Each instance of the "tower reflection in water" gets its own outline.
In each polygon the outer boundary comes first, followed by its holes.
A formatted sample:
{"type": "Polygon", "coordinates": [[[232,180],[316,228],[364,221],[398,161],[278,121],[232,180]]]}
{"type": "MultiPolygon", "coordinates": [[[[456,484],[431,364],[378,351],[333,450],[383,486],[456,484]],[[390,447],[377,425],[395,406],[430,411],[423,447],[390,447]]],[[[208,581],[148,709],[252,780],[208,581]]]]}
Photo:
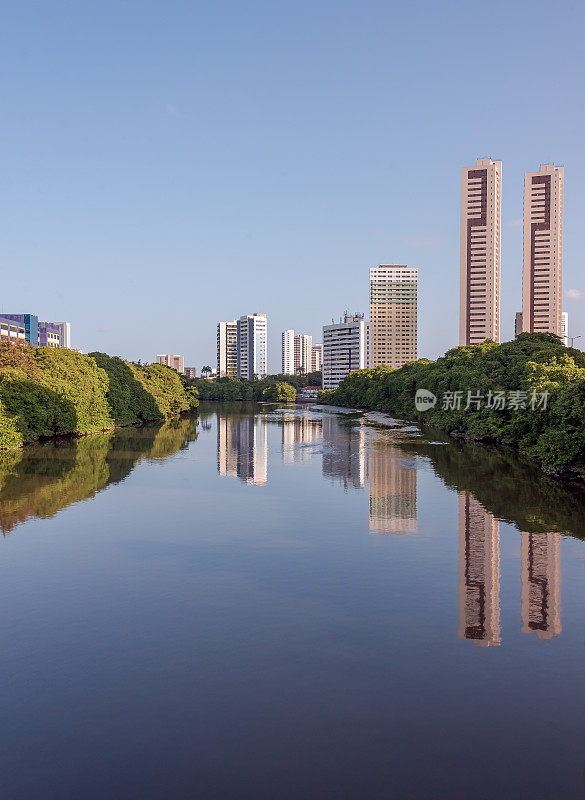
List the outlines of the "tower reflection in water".
{"type": "MultiPolygon", "coordinates": [[[[492,646],[501,644],[500,613],[499,521],[491,514],[468,492],[460,492],[459,497],[459,634],[481,646],[492,646]]],[[[532,533],[522,532],[521,537],[521,597],[522,633],[535,633],[540,638],[549,639],[560,634],[562,629],[560,617],[560,533],[532,533]]]]}
{"type": "Polygon", "coordinates": [[[459,634],[465,638],[474,640],[478,644],[484,646],[500,645],[501,640],[500,636],[499,569],[499,523],[470,493],[462,492],[459,496],[459,634]]]}
{"type": "Polygon", "coordinates": [[[249,484],[256,485],[263,485],[267,484],[268,466],[267,439],[266,419],[262,416],[254,416],[250,415],[239,417],[217,415],[217,461],[219,475],[234,476],[249,484]]]}
{"type": "Polygon", "coordinates": [[[528,633],[534,632],[539,638],[548,639],[560,634],[562,629],[560,617],[560,533],[529,533],[523,532],[521,545],[522,609],[523,632],[528,633]]]}
{"type": "MultiPolygon", "coordinates": [[[[282,458],[284,464],[303,462],[315,455],[317,445],[322,451],[322,473],[324,477],[341,484],[346,491],[350,489],[362,490],[369,484],[369,531],[380,534],[412,533],[417,531],[417,480],[416,457],[386,439],[379,439],[365,427],[335,415],[316,416],[309,410],[293,409],[282,411],[277,423],[281,426],[282,458]]],[[[482,505],[471,492],[459,492],[459,635],[483,647],[501,645],[499,520],[482,505]]],[[[561,633],[560,600],[560,533],[521,532],[521,599],[522,633],[535,633],[540,639],[549,639],[561,633]]],[[[234,416],[217,414],[217,461],[219,474],[234,476],[251,485],[266,485],[268,478],[267,426],[276,420],[263,414],[234,416]]]]}

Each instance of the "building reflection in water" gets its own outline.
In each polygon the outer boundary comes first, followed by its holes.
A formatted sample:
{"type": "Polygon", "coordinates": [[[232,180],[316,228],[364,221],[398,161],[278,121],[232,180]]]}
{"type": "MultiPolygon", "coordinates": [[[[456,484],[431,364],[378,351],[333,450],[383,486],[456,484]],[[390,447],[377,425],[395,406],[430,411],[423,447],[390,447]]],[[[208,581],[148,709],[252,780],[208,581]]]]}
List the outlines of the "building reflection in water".
{"type": "Polygon", "coordinates": [[[547,639],[559,635],[562,629],[560,615],[560,533],[531,533],[521,532],[521,577],[522,587],[521,594],[523,633],[535,633],[540,638],[547,639]]]}
{"type": "Polygon", "coordinates": [[[368,454],[369,498],[369,527],[371,531],[384,534],[413,532],[417,531],[417,474],[415,458],[395,447],[391,447],[385,442],[381,442],[378,446],[376,442],[368,454]]]}
{"type": "Polygon", "coordinates": [[[365,431],[363,427],[354,427],[348,424],[342,423],[334,416],[324,416],[322,428],[323,442],[322,472],[323,476],[342,483],[344,489],[353,488],[359,489],[365,486],[367,475],[367,463],[365,443],[365,431]]]}
{"type": "MultiPolygon", "coordinates": [[[[307,461],[315,452],[314,444],[322,443],[322,476],[342,484],[345,489],[363,489],[369,482],[369,531],[382,534],[412,533],[417,531],[417,479],[416,458],[387,440],[377,440],[366,428],[334,415],[315,416],[309,410],[283,410],[281,419],[282,457],[285,464],[307,461]]],[[[461,491],[459,498],[459,635],[482,647],[501,645],[499,522],[470,492],[461,491]]],[[[523,533],[521,537],[522,631],[546,639],[559,635],[562,631],[560,612],[560,533],[523,533]]],[[[268,476],[267,417],[263,415],[230,416],[217,414],[217,462],[219,475],[232,475],[251,485],[266,485],[268,476]]]]}
{"type": "Polygon", "coordinates": [[[500,609],[499,592],[500,588],[499,555],[499,522],[469,492],[460,492],[459,497],[459,636],[469,639],[482,646],[492,646],[501,644],[500,629],[500,609]]]}
{"type": "Polygon", "coordinates": [[[307,409],[296,411],[283,411],[282,416],[282,451],[284,464],[288,464],[308,460],[313,452],[312,445],[320,439],[322,426],[321,419],[316,417],[307,409]]]}
{"type": "Polygon", "coordinates": [[[256,485],[265,485],[267,482],[268,464],[266,419],[263,415],[235,417],[217,415],[217,462],[219,474],[235,476],[249,484],[256,485]]]}

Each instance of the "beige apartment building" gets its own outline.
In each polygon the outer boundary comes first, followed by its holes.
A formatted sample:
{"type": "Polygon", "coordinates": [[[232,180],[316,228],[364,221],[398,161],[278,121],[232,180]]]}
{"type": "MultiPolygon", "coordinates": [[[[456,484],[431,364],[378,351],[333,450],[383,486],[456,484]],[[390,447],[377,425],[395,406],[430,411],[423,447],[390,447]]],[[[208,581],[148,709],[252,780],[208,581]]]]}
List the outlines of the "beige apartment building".
{"type": "Polygon", "coordinates": [[[156,355],[156,363],[164,365],[170,367],[174,369],[178,372],[182,374],[184,373],[184,357],[179,355],[164,354],[156,355]]]}
{"type": "Polygon", "coordinates": [[[312,346],[311,351],[311,372],[318,372],[322,370],[323,352],[323,346],[320,342],[312,346]]]}
{"type": "Polygon", "coordinates": [[[396,368],[417,359],[417,315],[418,269],[410,268],[405,265],[382,265],[370,269],[370,331],[371,335],[369,365],[373,368],[383,364],[396,368]]]}
{"type": "Polygon", "coordinates": [[[461,222],[460,245],[460,345],[466,346],[479,344],[487,339],[500,342],[500,267],[501,245],[501,186],[502,162],[489,159],[478,159],[475,167],[464,167],[461,171],[461,222]]]}
{"type": "Polygon", "coordinates": [[[562,336],[562,260],[564,167],[551,165],[541,165],[539,172],[526,173],[524,185],[524,245],[523,268],[523,332],[549,332],[562,336]]]}

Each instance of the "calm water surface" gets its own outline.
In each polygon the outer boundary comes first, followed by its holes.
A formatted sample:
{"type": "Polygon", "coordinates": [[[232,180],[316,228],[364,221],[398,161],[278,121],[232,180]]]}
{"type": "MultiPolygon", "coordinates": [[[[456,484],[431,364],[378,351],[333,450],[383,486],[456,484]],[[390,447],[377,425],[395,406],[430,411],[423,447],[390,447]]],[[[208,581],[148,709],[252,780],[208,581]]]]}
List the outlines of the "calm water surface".
{"type": "Polygon", "coordinates": [[[450,798],[585,798],[585,644],[585,508],[581,492],[560,488],[511,456],[477,447],[464,447],[377,425],[375,419],[315,409],[238,406],[202,409],[201,417],[31,448],[18,455],[0,454],[0,544],[2,745],[0,749],[0,795],[3,799],[244,798],[450,798]]]}

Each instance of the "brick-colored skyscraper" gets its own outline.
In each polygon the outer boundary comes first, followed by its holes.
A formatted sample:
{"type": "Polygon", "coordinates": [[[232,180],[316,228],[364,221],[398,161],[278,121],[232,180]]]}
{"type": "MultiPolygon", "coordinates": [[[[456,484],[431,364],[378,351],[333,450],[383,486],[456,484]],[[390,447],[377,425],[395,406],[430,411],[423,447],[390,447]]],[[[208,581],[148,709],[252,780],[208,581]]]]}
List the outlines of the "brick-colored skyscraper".
{"type": "Polygon", "coordinates": [[[564,168],[553,165],[542,165],[539,172],[525,173],[524,196],[524,247],[523,270],[523,330],[529,332],[549,332],[562,336],[562,261],[564,168]]]}
{"type": "Polygon", "coordinates": [[[478,159],[475,167],[462,167],[461,180],[460,288],[460,345],[476,345],[488,339],[500,342],[500,260],[501,238],[501,184],[502,162],[489,159],[478,159]]]}

